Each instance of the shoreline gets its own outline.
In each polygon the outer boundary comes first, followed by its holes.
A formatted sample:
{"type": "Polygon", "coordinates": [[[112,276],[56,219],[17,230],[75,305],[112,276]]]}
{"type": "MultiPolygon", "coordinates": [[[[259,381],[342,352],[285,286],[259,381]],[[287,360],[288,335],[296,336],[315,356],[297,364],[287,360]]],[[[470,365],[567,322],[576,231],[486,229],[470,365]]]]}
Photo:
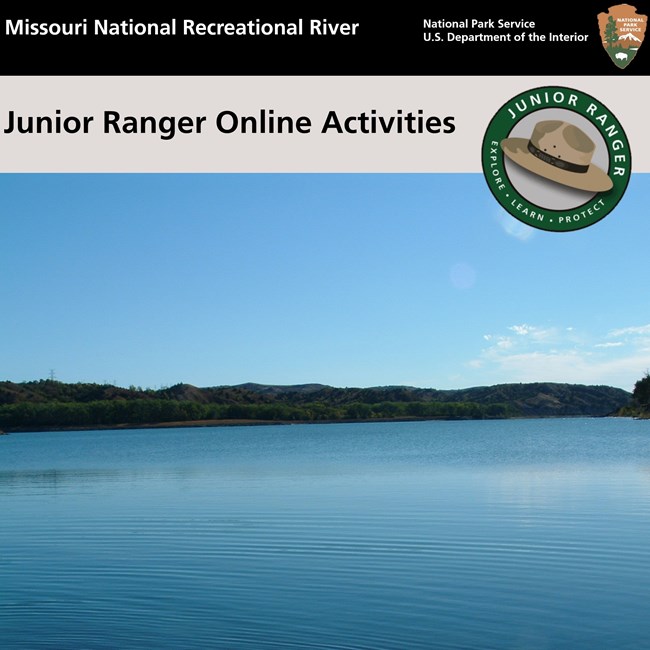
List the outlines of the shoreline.
{"type": "MultiPolygon", "coordinates": [[[[13,433],[73,431],[91,431],[149,429],[184,428],[201,428],[218,427],[292,425],[349,423],[402,422],[444,420],[472,420],[478,418],[450,417],[415,417],[389,418],[341,419],[309,420],[267,420],[245,419],[219,419],[179,421],[147,423],[128,423],[109,425],[90,425],[68,426],[60,425],[8,428],[1,432],[4,436],[13,433]]],[[[487,419],[510,419],[508,418],[483,418],[487,419]]]]}
{"type": "Polygon", "coordinates": [[[183,428],[197,428],[254,426],[332,424],[403,422],[448,421],[481,421],[535,419],[563,419],[617,417],[631,417],[635,419],[645,419],[632,416],[620,416],[613,414],[606,415],[568,415],[526,416],[481,418],[461,417],[435,417],[417,416],[394,418],[336,419],[312,420],[266,420],[244,419],[225,419],[178,421],[150,423],[127,423],[111,425],[49,426],[10,428],[0,431],[0,435],[7,435],[14,433],[60,432],[69,431],[96,431],[183,428]]]}

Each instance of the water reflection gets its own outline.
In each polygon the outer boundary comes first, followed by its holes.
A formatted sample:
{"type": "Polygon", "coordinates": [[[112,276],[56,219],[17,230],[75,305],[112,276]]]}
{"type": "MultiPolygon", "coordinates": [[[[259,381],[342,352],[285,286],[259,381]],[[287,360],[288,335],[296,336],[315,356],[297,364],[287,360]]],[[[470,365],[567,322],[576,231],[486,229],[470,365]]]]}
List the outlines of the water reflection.
{"type": "Polygon", "coordinates": [[[13,435],[0,442],[0,493],[3,507],[0,624],[7,647],[28,648],[428,648],[642,648],[650,638],[647,604],[650,593],[650,496],[648,492],[649,438],[634,421],[540,421],[267,427],[210,431],[120,432],[116,440],[111,432],[13,435]]]}

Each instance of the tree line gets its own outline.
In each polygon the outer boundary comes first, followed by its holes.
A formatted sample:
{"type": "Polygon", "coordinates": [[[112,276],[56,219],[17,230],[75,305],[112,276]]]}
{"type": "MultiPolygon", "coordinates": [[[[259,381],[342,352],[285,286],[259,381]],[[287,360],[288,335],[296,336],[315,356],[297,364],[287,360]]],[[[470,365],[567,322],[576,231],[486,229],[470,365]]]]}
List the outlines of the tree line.
{"type": "Polygon", "coordinates": [[[622,408],[619,414],[623,416],[646,418],[650,418],[650,373],[646,371],[644,377],[638,380],[635,384],[632,394],[632,401],[630,405],[622,408]]]}
{"type": "Polygon", "coordinates": [[[361,420],[412,418],[478,419],[511,417],[518,414],[507,404],[491,404],[485,405],[469,402],[394,402],[388,401],[372,404],[356,402],[338,406],[334,406],[319,402],[306,403],[299,406],[279,403],[259,404],[203,404],[195,402],[158,399],[133,399],[129,400],[99,400],[84,402],[23,402],[0,405],[0,429],[9,430],[50,427],[55,428],[153,424],[175,422],[193,422],[205,420],[309,421],[361,420]]]}

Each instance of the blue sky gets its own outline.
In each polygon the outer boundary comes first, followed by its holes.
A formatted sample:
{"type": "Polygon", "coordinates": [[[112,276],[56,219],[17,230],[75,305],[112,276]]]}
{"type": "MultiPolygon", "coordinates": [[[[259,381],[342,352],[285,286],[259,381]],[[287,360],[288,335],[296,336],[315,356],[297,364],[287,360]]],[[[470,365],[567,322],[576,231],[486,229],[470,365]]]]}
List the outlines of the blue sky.
{"type": "Polygon", "coordinates": [[[635,174],[619,206],[601,222],[577,232],[551,233],[528,228],[500,209],[481,174],[0,174],[0,297],[1,303],[0,380],[24,381],[48,377],[51,369],[62,382],[104,382],[155,388],[180,382],[206,386],[254,382],[282,384],[316,382],[339,386],[411,385],[424,387],[455,388],[507,382],[550,381],[611,385],[629,389],[650,367],[650,296],[648,264],[650,175],[635,174]]]}

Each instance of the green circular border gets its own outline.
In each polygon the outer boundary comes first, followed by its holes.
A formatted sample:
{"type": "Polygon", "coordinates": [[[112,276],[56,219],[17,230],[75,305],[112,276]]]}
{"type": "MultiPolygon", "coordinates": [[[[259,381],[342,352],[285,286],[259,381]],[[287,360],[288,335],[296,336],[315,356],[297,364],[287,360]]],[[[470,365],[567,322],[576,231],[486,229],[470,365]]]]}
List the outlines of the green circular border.
{"type": "Polygon", "coordinates": [[[538,229],[554,232],[565,232],[579,230],[595,224],[611,213],[622,198],[630,181],[632,166],[632,157],[629,141],[620,123],[608,107],[592,96],[577,89],[561,86],[542,86],[525,91],[512,98],[502,105],[490,122],[483,138],[481,159],[484,178],[497,201],[509,214],[525,224],[538,229]],[[613,155],[626,155],[626,173],[622,176],[610,176],[614,184],[608,192],[601,192],[581,206],[567,210],[549,210],[528,201],[512,185],[505,169],[505,156],[499,143],[507,137],[517,123],[529,114],[549,108],[558,108],[571,111],[581,115],[597,128],[606,143],[609,155],[608,176],[613,166],[613,155]],[[524,113],[515,108],[516,102],[543,91],[552,95],[557,92],[579,95],[577,99],[591,101],[601,110],[597,114],[607,113],[608,119],[604,125],[574,107],[553,103],[532,107],[529,100],[524,113]],[[617,134],[611,138],[624,142],[624,146],[618,150],[613,150],[607,131],[613,127],[617,134]],[[593,215],[589,215],[586,206],[597,205],[604,202],[598,210],[592,210],[593,215]],[[513,119],[508,111],[509,107],[517,115],[513,119]],[[493,142],[497,142],[495,163],[493,142]],[[500,178],[502,183],[496,184],[495,178],[500,178]],[[528,215],[522,213],[528,210],[528,215]]]}

